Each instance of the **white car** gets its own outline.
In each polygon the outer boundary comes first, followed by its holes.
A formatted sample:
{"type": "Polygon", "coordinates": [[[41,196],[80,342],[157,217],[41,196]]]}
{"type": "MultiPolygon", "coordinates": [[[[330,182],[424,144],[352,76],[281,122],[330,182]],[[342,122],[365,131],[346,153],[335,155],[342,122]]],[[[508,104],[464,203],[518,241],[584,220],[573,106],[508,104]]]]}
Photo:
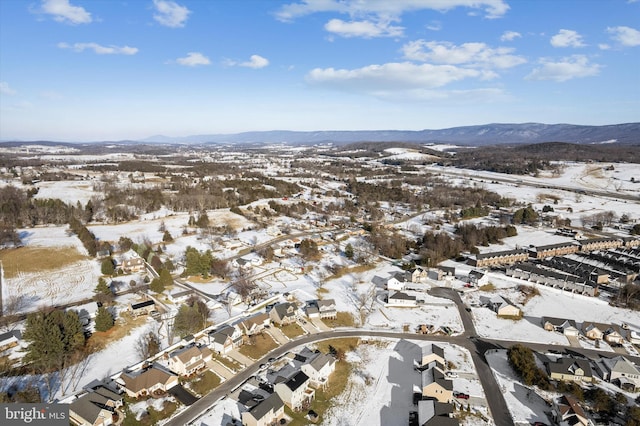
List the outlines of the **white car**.
{"type": "Polygon", "coordinates": [[[458,378],[458,374],[455,372],[451,371],[447,371],[445,374],[446,377],[451,378],[458,378]]]}

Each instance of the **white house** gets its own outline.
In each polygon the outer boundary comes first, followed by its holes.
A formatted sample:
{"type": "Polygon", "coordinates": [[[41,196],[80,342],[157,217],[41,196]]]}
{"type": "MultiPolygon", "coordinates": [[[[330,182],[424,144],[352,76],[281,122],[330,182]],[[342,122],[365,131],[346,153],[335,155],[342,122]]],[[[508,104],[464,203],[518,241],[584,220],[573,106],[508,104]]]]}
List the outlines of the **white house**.
{"type": "Polygon", "coordinates": [[[219,330],[212,331],[209,335],[209,345],[213,351],[224,355],[233,349],[242,345],[243,341],[243,333],[237,325],[232,326],[226,326],[219,330]]]}
{"type": "Polygon", "coordinates": [[[388,296],[388,306],[407,306],[411,307],[417,305],[417,301],[415,296],[409,295],[400,291],[398,291],[388,296]]]}
{"type": "Polygon", "coordinates": [[[319,354],[309,362],[302,365],[300,370],[303,372],[309,377],[310,385],[316,387],[323,387],[327,384],[329,377],[335,370],[336,360],[333,356],[326,354],[319,354]]]}
{"type": "Polygon", "coordinates": [[[212,351],[207,347],[199,347],[194,345],[187,348],[181,349],[170,354],[169,361],[169,366],[171,370],[182,376],[187,376],[192,374],[205,367],[207,361],[210,361],[212,357],[212,351]]]}

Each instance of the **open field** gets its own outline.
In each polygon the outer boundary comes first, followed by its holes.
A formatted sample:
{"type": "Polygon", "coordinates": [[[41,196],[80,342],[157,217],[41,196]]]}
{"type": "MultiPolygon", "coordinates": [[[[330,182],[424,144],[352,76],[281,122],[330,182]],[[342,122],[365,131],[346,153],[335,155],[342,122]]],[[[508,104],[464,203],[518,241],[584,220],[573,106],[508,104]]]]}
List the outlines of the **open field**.
{"type": "Polygon", "coordinates": [[[23,247],[12,249],[0,250],[0,260],[3,266],[4,274],[5,279],[15,278],[21,275],[53,270],[61,268],[82,260],[88,259],[88,257],[82,254],[73,246],[64,246],[53,248],[48,248],[36,246],[32,247],[23,247]]]}

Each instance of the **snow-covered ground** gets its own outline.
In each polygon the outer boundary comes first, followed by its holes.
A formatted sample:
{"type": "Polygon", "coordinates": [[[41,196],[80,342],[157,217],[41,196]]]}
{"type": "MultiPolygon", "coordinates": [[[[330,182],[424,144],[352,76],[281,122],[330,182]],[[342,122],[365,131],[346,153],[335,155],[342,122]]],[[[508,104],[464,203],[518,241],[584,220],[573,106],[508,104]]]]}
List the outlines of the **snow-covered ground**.
{"type": "MultiPolygon", "coordinates": [[[[54,270],[28,273],[19,272],[17,276],[8,278],[6,273],[2,285],[2,298],[5,303],[10,300],[20,298],[17,312],[29,312],[34,311],[43,306],[50,306],[59,305],[92,297],[99,278],[101,275],[99,262],[87,258],[54,270]]],[[[40,247],[52,250],[68,247],[73,248],[82,254],[87,255],[86,250],[76,236],[68,234],[68,226],[49,226],[18,230],[24,246],[29,247],[40,247]]],[[[4,263],[3,268],[9,272],[14,268],[19,271],[19,265],[4,263]]],[[[28,258],[20,261],[30,262],[28,258]]]]}
{"type": "MultiPolygon", "coordinates": [[[[480,296],[490,297],[496,294],[506,297],[523,309],[524,317],[520,320],[498,318],[494,312],[487,308],[481,307],[473,307],[472,312],[476,329],[479,335],[490,338],[567,345],[568,341],[564,335],[543,330],[541,320],[542,316],[557,317],[575,320],[580,328],[581,323],[586,321],[619,324],[626,323],[635,328],[640,328],[640,313],[627,309],[609,306],[607,302],[599,298],[579,295],[540,285],[535,286],[540,294],[532,297],[523,305],[523,294],[517,289],[517,285],[533,286],[533,284],[517,279],[513,279],[497,273],[489,273],[489,280],[497,289],[491,292],[477,291],[469,291],[464,294],[463,299],[468,306],[478,305],[480,296]]],[[[601,350],[607,350],[608,345],[602,345],[601,350]]],[[[589,343],[581,341],[585,346],[589,343]]]]}

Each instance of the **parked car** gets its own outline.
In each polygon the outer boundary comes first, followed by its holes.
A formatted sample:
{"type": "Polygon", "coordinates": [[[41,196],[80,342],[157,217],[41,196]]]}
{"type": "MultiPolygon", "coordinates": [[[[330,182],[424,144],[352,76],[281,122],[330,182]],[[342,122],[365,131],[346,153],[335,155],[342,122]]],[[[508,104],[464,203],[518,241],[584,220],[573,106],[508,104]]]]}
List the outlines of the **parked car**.
{"type": "Polygon", "coordinates": [[[453,395],[455,398],[462,399],[469,399],[470,396],[467,394],[460,392],[454,392],[453,395]]]}
{"type": "Polygon", "coordinates": [[[455,372],[451,371],[447,371],[446,373],[445,371],[445,376],[449,378],[458,378],[458,374],[455,372]]]}

